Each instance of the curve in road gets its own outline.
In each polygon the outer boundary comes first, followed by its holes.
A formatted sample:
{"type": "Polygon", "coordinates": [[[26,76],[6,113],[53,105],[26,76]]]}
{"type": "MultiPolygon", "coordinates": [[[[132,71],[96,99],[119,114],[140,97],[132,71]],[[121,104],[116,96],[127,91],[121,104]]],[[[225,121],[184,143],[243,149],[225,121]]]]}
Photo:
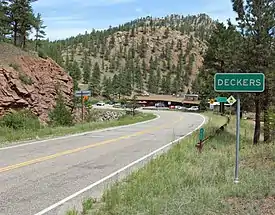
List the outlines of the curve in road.
{"type": "Polygon", "coordinates": [[[198,114],[185,113],[165,111],[158,111],[159,118],[150,122],[121,127],[116,129],[108,129],[65,138],[58,138],[35,144],[25,144],[20,146],[8,148],[0,151],[0,214],[11,215],[26,215],[33,214],[37,215],[50,214],[62,214],[73,204],[78,204],[83,197],[101,195],[105,181],[111,180],[117,176],[125,174],[125,170],[134,168],[140,163],[144,162],[159,152],[167,148],[175,142],[196,130],[205,123],[205,118],[198,114]]]}

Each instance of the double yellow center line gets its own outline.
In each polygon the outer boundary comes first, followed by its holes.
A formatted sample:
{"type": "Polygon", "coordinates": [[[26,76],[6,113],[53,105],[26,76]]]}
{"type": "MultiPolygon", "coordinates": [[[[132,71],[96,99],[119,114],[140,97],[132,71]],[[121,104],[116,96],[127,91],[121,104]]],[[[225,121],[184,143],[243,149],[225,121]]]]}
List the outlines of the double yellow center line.
{"type": "Polygon", "coordinates": [[[82,151],[87,149],[95,147],[100,146],[111,143],[121,140],[130,138],[131,137],[137,136],[148,133],[152,131],[158,130],[165,127],[166,126],[170,126],[177,123],[183,119],[183,117],[180,117],[180,119],[172,123],[163,125],[161,126],[154,127],[150,129],[146,129],[139,132],[134,133],[129,135],[122,136],[117,138],[111,139],[96,143],[77,148],[68,150],[50,155],[42,157],[15,164],[0,168],[0,173],[27,166],[45,161],[59,157],[82,151]]]}

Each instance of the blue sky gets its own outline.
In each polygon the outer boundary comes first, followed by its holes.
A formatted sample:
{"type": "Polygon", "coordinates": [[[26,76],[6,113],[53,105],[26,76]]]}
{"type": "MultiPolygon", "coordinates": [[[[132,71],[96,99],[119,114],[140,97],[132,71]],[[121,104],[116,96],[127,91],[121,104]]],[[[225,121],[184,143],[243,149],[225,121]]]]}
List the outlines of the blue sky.
{"type": "Polygon", "coordinates": [[[115,26],[137,18],[149,15],[156,17],[162,17],[173,13],[185,15],[192,14],[205,13],[214,19],[218,19],[221,21],[225,22],[228,17],[234,20],[235,16],[234,12],[232,10],[231,0],[39,0],[33,4],[34,11],[41,13],[45,23],[47,36],[51,40],[60,39],[77,35],[77,34],[91,31],[93,28],[98,29],[104,29],[110,26],[115,26]]]}

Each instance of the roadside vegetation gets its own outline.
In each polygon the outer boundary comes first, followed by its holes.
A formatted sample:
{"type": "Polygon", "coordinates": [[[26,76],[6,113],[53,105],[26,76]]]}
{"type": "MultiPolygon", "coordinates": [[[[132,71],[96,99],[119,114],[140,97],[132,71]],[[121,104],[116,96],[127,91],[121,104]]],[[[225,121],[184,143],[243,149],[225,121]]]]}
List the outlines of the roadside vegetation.
{"type": "Polygon", "coordinates": [[[135,111],[135,114],[132,114],[132,111],[110,110],[98,110],[91,108],[91,104],[86,104],[84,122],[81,122],[81,116],[72,113],[65,104],[61,96],[59,96],[57,100],[57,104],[55,108],[49,112],[49,120],[47,124],[43,124],[39,121],[38,117],[28,110],[24,109],[11,112],[3,116],[0,120],[0,147],[11,142],[26,140],[45,138],[60,136],[106,128],[111,127],[132,124],[152,119],[156,117],[154,114],[147,113],[143,113],[135,111]]]}
{"type": "MultiPolygon", "coordinates": [[[[240,181],[239,184],[234,184],[235,140],[235,119],[232,117],[231,121],[224,131],[206,142],[201,154],[199,154],[195,146],[198,140],[198,131],[170,149],[167,154],[160,155],[155,159],[151,161],[144,167],[134,172],[123,180],[112,185],[104,192],[102,199],[96,200],[91,198],[83,202],[83,210],[81,213],[74,210],[66,214],[101,215],[109,215],[113,214],[122,215],[146,214],[150,215],[171,214],[205,215],[206,214],[236,214],[240,215],[251,214],[273,214],[275,210],[275,146],[271,144],[263,144],[252,147],[253,139],[253,124],[243,120],[241,126],[240,173],[239,177],[240,181]]],[[[227,121],[224,117],[217,115],[208,113],[209,121],[204,127],[208,136],[227,121]]]]}

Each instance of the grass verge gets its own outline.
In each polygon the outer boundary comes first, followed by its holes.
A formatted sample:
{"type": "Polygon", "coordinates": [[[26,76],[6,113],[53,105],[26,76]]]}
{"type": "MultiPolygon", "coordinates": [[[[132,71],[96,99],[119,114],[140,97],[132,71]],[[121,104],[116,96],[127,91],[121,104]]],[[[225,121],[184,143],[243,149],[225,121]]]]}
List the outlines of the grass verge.
{"type": "MultiPolygon", "coordinates": [[[[79,214],[76,210],[73,214],[100,215],[133,215],[142,214],[146,215],[177,214],[195,215],[230,214],[236,214],[240,215],[251,214],[256,214],[269,215],[274,214],[275,208],[275,146],[271,144],[264,144],[253,147],[252,143],[253,125],[245,121],[241,121],[241,139],[239,184],[234,184],[235,138],[235,121],[233,118],[225,131],[206,142],[202,154],[198,154],[195,144],[198,139],[198,132],[196,132],[164,154],[149,162],[146,166],[131,174],[122,181],[116,183],[104,192],[102,199],[96,203],[90,199],[83,203],[84,210],[79,214]]],[[[209,120],[205,128],[207,134],[215,130],[225,122],[224,117],[208,114],[209,120]]]]}
{"type": "Polygon", "coordinates": [[[111,127],[126,125],[132,124],[153,119],[156,117],[154,114],[148,113],[139,113],[134,116],[126,115],[117,120],[114,120],[102,122],[94,122],[79,124],[73,126],[67,127],[46,127],[35,129],[21,129],[17,130],[10,128],[4,127],[0,127],[0,147],[6,145],[11,142],[26,140],[45,138],[68,135],[69,134],[79,133],[89,131],[111,127]]]}

